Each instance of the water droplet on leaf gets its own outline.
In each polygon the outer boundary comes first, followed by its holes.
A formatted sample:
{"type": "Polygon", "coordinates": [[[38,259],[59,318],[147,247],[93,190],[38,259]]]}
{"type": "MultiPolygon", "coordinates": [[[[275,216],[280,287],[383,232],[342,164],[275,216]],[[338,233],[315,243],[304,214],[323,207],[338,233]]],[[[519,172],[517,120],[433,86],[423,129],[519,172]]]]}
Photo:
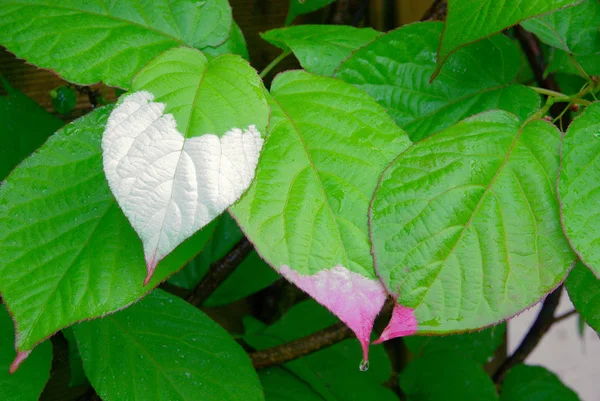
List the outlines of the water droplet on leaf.
{"type": "Polygon", "coordinates": [[[367,371],[369,368],[369,362],[364,360],[362,360],[359,366],[360,371],[363,372],[367,371]]]}

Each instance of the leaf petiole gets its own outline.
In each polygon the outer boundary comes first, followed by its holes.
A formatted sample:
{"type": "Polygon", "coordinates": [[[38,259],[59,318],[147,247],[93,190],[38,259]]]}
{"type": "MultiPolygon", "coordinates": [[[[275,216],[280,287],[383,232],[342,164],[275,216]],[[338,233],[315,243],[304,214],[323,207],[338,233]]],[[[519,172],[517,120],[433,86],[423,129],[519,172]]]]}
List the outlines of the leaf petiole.
{"type": "Polygon", "coordinates": [[[276,58],[270,63],[261,71],[259,75],[261,79],[265,79],[263,78],[274,68],[284,59],[292,53],[291,49],[286,51],[285,51],[276,58]]]}

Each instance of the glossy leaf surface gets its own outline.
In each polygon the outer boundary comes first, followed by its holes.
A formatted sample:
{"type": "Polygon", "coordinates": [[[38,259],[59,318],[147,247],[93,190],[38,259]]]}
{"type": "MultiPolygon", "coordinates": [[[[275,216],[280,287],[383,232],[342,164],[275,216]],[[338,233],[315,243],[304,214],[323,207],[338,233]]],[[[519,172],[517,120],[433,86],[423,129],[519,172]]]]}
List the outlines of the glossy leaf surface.
{"type": "MultiPolygon", "coordinates": [[[[170,278],[169,283],[191,290],[197,285],[213,263],[221,259],[243,238],[243,233],[228,212],[218,218],[213,235],[203,251],[183,269],[170,278]]],[[[253,250],[243,261],[202,305],[213,306],[223,305],[245,297],[261,290],[277,280],[280,276],[253,250]]]]}
{"type": "Polygon", "coordinates": [[[339,80],[317,76],[301,71],[292,71],[278,75],[271,87],[273,101],[269,132],[253,184],[239,202],[231,208],[232,213],[261,256],[285,277],[328,308],[349,325],[362,342],[366,352],[374,319],[384,303],[386,295],[375,274],[368,236],[367,210],[379,175],[392,158],[409,145],[408,138],[367,94],[339,80]]]}
{"type": "Polygon", "coordinates": [[[52,361],[52,347],[49,341],[43,343],[31,353],[28,358],[15,373],[10,374],[9,369],[15,357],[14,343],[14,326],[10,316],[4,305],[0,305],[0,399],[10,401],[37,401],[49,378],[52,361]]]}
{"type": "Polygon", "coordinates": [[[265,397],[265,401],[322,401],[325,400],[300,378],[293,373],[284,368],[274,367],[259,371],[259,376],[263,389],[265,397]]]}
{"type": "Polygon", "coordinates": [[[561,154],[562,161],[558,187],[558,193],[560,198],[562,219],[565,232],[573,248],[582,260],[596,275],[600,277],[600,126],[600,103],[596,102],[587,108],[570,126],[564,138],[561,154]]]}
{"type": "Polygon", "coordinates": [[[434,354],[459,354],[463,357],[474,361],[480,364],[484,364],[493,356],[495,352],[505,340],[506,325],[502,324],[479,331],[468,333],[440,336],[414,336],[406,337],[404,341],[407,347],[414,355],[419,356],[434,354]]]}
{"type": "Polygon", "coordinates": [[[302,15],[307,14],[311,12],[316,11],[334,2],[336,0],[289,0],[289,8],[287,16],[285,21],[285,25],[291,24],[296,17],[302,15]]]}
{"type": "Polygon", "coordinates": [[[199,399],[209,401],[258,401],[263,399],[259,381],[248,356],[226,331],[202,312],[181,299],[160,290],[155,290],[138,303],[121,312],[74,326],[74,331],[84,364],[85,370],[94,388],[104,401],[117,401],[133,399],[151,401],[158,400],[182,401],[199,399]]]}
{"type": "Polygon", "coordinates": [[[297,59],[306,71],[320,75],[331,76],[334,72],[352,53],[373,40],[381,33],[370,28],[358,28],[340,25],[300,25],[284,28],[271,30],[261,35],[263,39],[285,51],[292,50],[297,59]]]}
{"type": "Polygon", "coordinates": [[[103,315],[129,305],[176,271],[200,251],[210,236],[213,227],[208,227],[183,244],[159,265],[154,278],[148,287],[141,286],[145,274],[143,250],[139,240],[111,194],[103,172],[100,141],[111,107],[104,107],[66,126],[16,169],[0,188],[0,226],[4,228],[0,234],[0,292],[13,314],[17,326],[19,352],[30,350],[38,343],[58,330],[81,320],[103,315]]]}
{"type": "Polygon", "coordinates": [[[414,310],[420,333],[461,331],[483,327],[508,318],[533,304],[563,281],[575,258],[560,228],[558,205],[554,187],[558,170],[559,131],[547,121],[535,120],[523,126],[513,115],[495,110],[464,121],[413,146],[399,156],[384,173],[374,198],[370,215],[373,247],[377,272],[387,289],[398,297],[398,303],[414,310]]]}
{"type": "Polygon", "coordinates": [[[180,46],[200,48],[219,45],[227,40],[232,23],[231,10],[227,0],[208,0],[200,2],[192,2],[185,0],[164,0],[142,3],[132,0],[94,2],[67,0],[58,3],[52,0],[1,0],[0,5],[0,43],[16,55],[40,67],[54,70],[66,80],[84,85],[96,83],[102,80],[105,84],[127,89],[134,74],[155,57],[167,49],[180,46]]]}
{"type": "MultiPolygon", "coordinates": [[[[360,345],[353,339],[349,339],[299,359],[286,363],[284,367],[301,379],[325,399],[337,401],[361,401],[367,399],[375,399],[385,401],[397,401],[397,397],[388,389],[381,386],[391,376],[391,365],[383,346],[374,347],[371,352],[370,369],[365,372],[361,372],[358,367],[360,362],[360,345]]],[[[254,333],[245,336],[244,340],[257,349],[262,349],[271,347],[309,335],[336,323],[336,319],[324,308],[313,301],[306,301],[293,307],[279,320],[270,326],[256,329],[254,333]]],[[[251,325],[260,326],[251,318],[246,318],[245,323],[246,327],[251,325]]]]}
{"type": "Polygon", "coordinates": [[[519,50],[511,40],[503,36],[495,36],[459,50],[443,68],[440,74],[433,83],[428,82],[436,67],[435,56],[443,25],[439,22],[412,24],[383,35],[354,53],[336,72],[336,76],[366,91],[379,102],[402,128],[406,130],[413,141],[417,141],[444,129],[465,118],[487,110],[500,109],[511,112],[524,119],[539,109],[539,96],[529,88],[512,83],[519,72],[520,58],[519,50]]]}
{"type": "Polygon", "coordinates": [[[500,401],[581,401],[576,393],[561,382],[555,374],[540,366],[536,366],[518,365],[509,371],[504,381],[500,401]]]}
{"type": "Polygon", "coordinates": [[[414,360],[400,373],[399,380],[400,387],[407,397],[407,401],[471,400],[484,401],[494,401],[498,399],[494,384],[482,367],[473,361],[457,355],[428,355],[414,360]]]}
{"type": "Polygon", "coordinates": [[[143,242],[148,271],[147,282],[153,274],[156,264],[187,238],[213,220],[244,193],[252,181],[266,132],[269,110],[258,73],[240,56],[225,55],[209,60],[200,51],[187,48],[176,48],[161,54],[137,74],[132,83],[132,93],[119,102],[109,118],[102,140],[104,170],[110,187],[124,213],[143,242]]]}
{"type": "Polygon", "coordinates": [[[0,126],[0,181],[3,181],[14,167],[44,143],[47,138],[65,124],[62,121],[46,111],[33,100],[10,86],[4,79],[0,78],[3,88],[7,92],[6,96],[0,96],[0,121],[4,122],[0,126]]]}
{"type": "MultiPolygon", "coordinates": [[[[600,23],[600,3],[596,0],[585,0],[581,4],[563,9],[550,14],[522,22],[523,27],[532,32],[541,40],[549,45],[565,51],[574,58],[588,74],[593,75],[600,74],[600,31],[597,27],[600,23]]],[[[570,62],[566,58],[564,62],[570,62]]]]}
{"type": "Polygon", "coordinates": [[[440,44],[438,58],[438,65],[442,65],[452,52],[463,46],[490,36],[501,31],[526,19],[555,11],[581,2],[581,0],[508,0],[500,3],[494,0],[480,0],[476,2],[469,0],[448,0],[448,12],[446,20],[446,27],[440,44]]]}
{"type": "Polygon", "coordinates": [[[600,332],[600,280],[585,266],[579,262],[571,271],[566,281],[566,287],[572,303],[588,325],[598,332],[600,332]]]}

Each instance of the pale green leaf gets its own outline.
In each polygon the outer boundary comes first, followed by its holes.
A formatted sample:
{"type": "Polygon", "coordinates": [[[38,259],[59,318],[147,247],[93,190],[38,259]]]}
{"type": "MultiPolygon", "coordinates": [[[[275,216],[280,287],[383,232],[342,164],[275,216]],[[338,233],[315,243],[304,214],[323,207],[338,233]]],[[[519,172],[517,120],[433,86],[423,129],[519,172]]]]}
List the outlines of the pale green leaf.
{"type": "Polygon", "coordinates": [[[97,2],[70,0],[58,2],[51,0],[0,0],[0,43],[17,56],[40,67],[54,70],[66,80],[84,85],[102,81],[107,85],[128,88],[132,76],[152,59],[167,49],[179,46],[200,48],[219,45],[227,39],[232,24],[231,9],[227,0],[209,0],[197,2],[185,0],[162,0],[155,2],[142,2],[131,0],[114,0],[97,2]]]}
{"type": "Polygon", "coordinates": [[[15,373],[9,374],[9,368],[16,354],[14,347],[15,343],[14,336],[14,326],[10,316],[4,305],[0,305],[0,399],[4,401],[37,401],[49,378],[52,360],[52,347],[49,341],[45,342],[35,349],[21,365],[15,373]]]}
{"type": "Polygon", "coordinates": [[[0,96],[0,134],[0,181],[4,180],[14,167],[34,151],[52,134],[63,125],[62,121],[46,111],[34,101],[10,86],[4,79],[0,77],[3,89],[7,92],[6,96],[0,96]]]}
{"type": "Polygon", "coordinates": [[[582,0],[508,0],[500,2],[493,0],[480,0],[475,2],[471,0],[448,0],[448,11],[445,30],[439,46],[438,66],[442,65],[454,51],[463,46],[490,36],[529,18],[553,12],[562,8],[580,3],[582,0]]]}
{"type": "Polygon", "coordinates": [[[436,67],[435,56],[443,24],[435,22],[412,24],[383,35],[354,53],[337,71],[336,76],[363,89],[378,101],[402,128],[406,130],[413,141],[417,141],[444,129],[465,118],[487,110],[500,109],[512,112],[523,120],[540,108],[539,96],[530,89],[520,85],[512,84],[520,70],[520,55],[516,44],[503,35],[495,36],[459,50],[443,68],[440,74],[432,84],[428,81],[436,67]]]}
{"type": "Polygon", "coordinates": [[[494,354],[497,349],[505,342],[506,324],[500,324],[483,330],[470,333],[457,334],[444,336],[411,336],[404,339],[405,344],[410,351],[417,356],[452,353],[459,354],[463,357],[470,359],[480,364],[485,364],[494,354]]]}
{"type": "Polygon", "coordinates": [[[74,326],[75,337],[82,356],[85,370],[94,388],[104,401],[140,400],[149,401],[183,401],[192,400],[215,401],[259,401],[264,399],[257,375],[248,356],[226,331],[202,312],[179,298],[157,289],[138,303],[121,312],[74,326]]]}
{"type": "Polygon", "coordinates": [[[585,266],[581,263],[578,263],[569,274],[565,284],[571,301],[586,323],[595,330],[600,333],[600,280],[585,266]]]}
{"type": "Polygon", "coordinates": [[[336,0],[289,0],[289,8],[287,16],[285,21],[285,25],[290,25],[296,17],[302,15],[307,14],[311,12],[316,11],[334,2],[336,0]]]}
{"type": "Polygon", "coordinates": [[[590,75],[600,74],[600,38],[600,2],[596,0],[584,0],[581,4],[563,9],[550,14],[522,22],[523,27],[537,35],[540,40],[567,53],[573,57],[574,61],[564,58],[565,62],[579,62],[584,70],[590,75]]]}
{"type": "Polygon", "coordinates": [[[372,41],[381,33],[370,28],[358,28],[340,25],[301,25],[271,30],[260,35],[263,39],[285,51],[291,50],[306,71],[321,75],[331,76],[338,67],[356,50],[372,41]]]}
{"type": "Polygon", "coordinates": [[[452,401],[497,401],[498,397],[494,384],[482,367],[473,361],[457,355],[445,354],[429,355],[415,359],[400,373],[399,380],[400,387],[406,395],[406,401],[439,401],[443,400],[452,401]]]}
{"type": "Polygon", "coordinates": [[[420,333],[462,331],[483,327],[508,318],[537,302],[563,280],[574,261],[574,256],[561,230],[555,185],[559,162],[560,132],[549,122],[534,120],[523,126],[513,115],[499,111],[482,114],[462,122],[415,145],[398,157],[385,172],[375,195],[370,213],[373,248],[378,275],[388,290],[397,296],[398,303],[414,310],[420,333]]]}
{"type": "Polygon", "coordinates": [[[600,277],[600,102],[596,102],[587,108],[570,126],[564,137],[561,154],[562,161],[558,186],[558,194],[560,199],[562,220],[565,233],[573,248],[580,258],[596,275],[600,277]]]}
{"type": "Polygon", "coordinates": [[[112,107],[108,106],[98,110],[66,126],[16,169],[0,188],[0,250],[0,290],[16,321],[19,351],[30,350],[39,342],[57,331],[78,321],[103,315],[129,305],[176,271],[201,250],[212,231],[212,225],[198,233],[179,247],[158,266],[154,278],[147,287],[142,286],[146,270],[142,244],[117,205],[109,189],[103,172],[100,143],[103,130],[112,107]]]}
{"type": "Polygon", "coordinates": [[[229,53],[238,55],[249,61],[249,55],[245,38],[238,24],[234,21],[232,25],[230,34],[227,40],[223,43],[217,46],[209,46],[202,48],[203,52],[215,57],[220,55],[229,53]]]}
{"type": "Polygon", "coordinates": [[[277,76],[271,87],[273,101],[269,132],[253,184],[239,202],[231,208],[232,213],[261,256],[278,271],[331,310],[355,331],[363,343],[366,355],[372,324],[386,297],[375,274],[368,235],[367,210],[381,171],[396,154],[408,147],[409,141],[405,133],[397,127],[381,107],[364,92],[337,79],[321,77],[302,71],[290,71],[277,76]],[[337,289],[330,291],[323,290],[322,281],[329,281],[328,285],[337,289]]]}
{"type": "Polygon", "coordinates": [[[503,383],[500,401],[579,401],[580,399],[575,392],[563,384],[555,374],[540,366],[536,366],[518,365],[509,371],[503,383]]]}

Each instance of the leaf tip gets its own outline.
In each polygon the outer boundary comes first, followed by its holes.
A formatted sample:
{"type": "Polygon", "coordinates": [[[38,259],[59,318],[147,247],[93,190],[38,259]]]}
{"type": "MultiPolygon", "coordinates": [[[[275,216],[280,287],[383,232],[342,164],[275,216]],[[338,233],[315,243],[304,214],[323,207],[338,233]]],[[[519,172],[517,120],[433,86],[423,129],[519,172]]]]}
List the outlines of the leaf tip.
{"type": "Polygon", "coordinates": [[[10,374],[14,374],[22,363],[24,362],[31,353],[32,351],[30,350],[28,351],[18,351],[16,356],[14,360],[10,366],[9,371],[10,374]]]}
{"type": "Polygon", "coordinates": [[[380,344],[388,340],[399,337],[409,336],[416,333],[418,324],[413,309],[397,304],[394,307],[390,321],[378,340],[374,341],[374,344],[380,344]]]}
{"type": "Polygon", "coordinates": [[[144,278],[143,286],[149,285],[148,284],[152,278],[155,270],[158,263],[158,261],[154,255],[151,259],[146,259],[147,271],[147,275],[145,279],[144,278]]]}

